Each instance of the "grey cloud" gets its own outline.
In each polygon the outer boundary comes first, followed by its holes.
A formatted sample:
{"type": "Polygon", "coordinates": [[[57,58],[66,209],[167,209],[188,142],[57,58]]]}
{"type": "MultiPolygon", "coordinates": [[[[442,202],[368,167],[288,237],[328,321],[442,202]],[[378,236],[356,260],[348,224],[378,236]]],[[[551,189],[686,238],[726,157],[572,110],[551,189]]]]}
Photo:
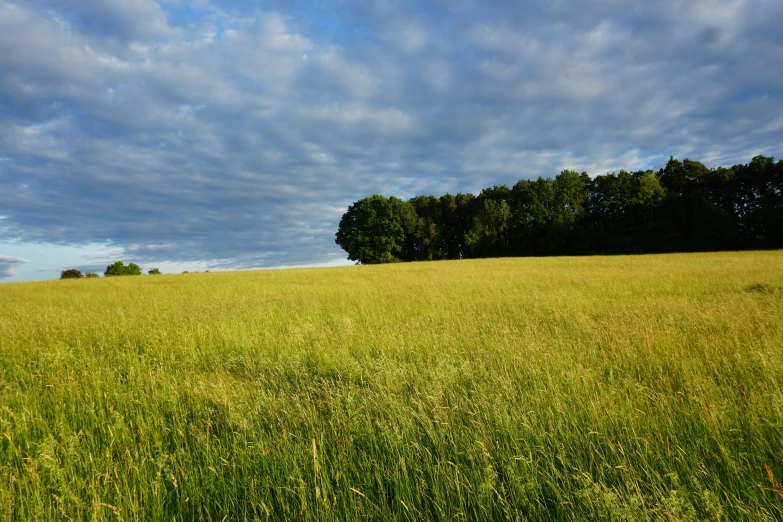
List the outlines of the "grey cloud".
{"type": "Polygon", "coordinates": [[[313,264],[341,256],[332,238],[342,212],[353,200],[377,192],[402,196],[472,190],[574,168],[596,174],[620,168],[658,167],[670,153],[722,164],[745,161],[756,153],[775,154],[783,139],[783,72],[769,65],[783,61],[781,36],[772,29],[783,9],[775,2],[670,1],[627,8],[625,1],[601,0],[587,7],[572,2],[534,3],[486,2],[335,2],[328,10],[313,1],[272,2],[264,13],[251,1],[202,2],[203,19],[178,23],[174,3],[42,1],[0,3],[0,158],[0,227],[0,239],[76,244],[111,242],[140,261],[207,261],[221,268],[313,264]]]}
{"type": "Polygon", "coordinates": [[[16,269],[21,265],[28,262],[27,260],[8,256],[0,255],[0,279],[8,278],[12,277],[16,275],[16,269]]]}
{"type": "Polygon", "coordinates": [[[164,12],[155,0],[33,0],[33,4],[56,11],[59,15],[59,20],[72,26],[77,30],[87,34],[124,41],[135,41],[158,37],[167,33],[169,29],[164,12]]]}

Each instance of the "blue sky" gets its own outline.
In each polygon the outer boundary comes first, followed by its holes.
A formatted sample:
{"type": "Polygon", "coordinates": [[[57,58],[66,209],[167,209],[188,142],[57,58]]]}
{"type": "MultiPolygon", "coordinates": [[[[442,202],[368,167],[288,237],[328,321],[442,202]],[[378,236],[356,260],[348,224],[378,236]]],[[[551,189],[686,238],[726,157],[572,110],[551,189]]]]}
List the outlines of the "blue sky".
{"type": "Polygon", "coordinates": [[[400,196],[464,192],[525,178],[556,175],[563,167],[595,173],[662,166],[670,155],[701,160],[711,166],[745,163],[756,154],[780,156],[783,143],[783,3],[778,0],[667,0],[631,3],[619,0],[529,2],[365,0],[0,0],[0,281],[54,279],[66,268],[100,271],[117,258],[170,272],[346,264],[345,255],[333,242],[338,220],[351,202],[374,193],[400,196]]]}

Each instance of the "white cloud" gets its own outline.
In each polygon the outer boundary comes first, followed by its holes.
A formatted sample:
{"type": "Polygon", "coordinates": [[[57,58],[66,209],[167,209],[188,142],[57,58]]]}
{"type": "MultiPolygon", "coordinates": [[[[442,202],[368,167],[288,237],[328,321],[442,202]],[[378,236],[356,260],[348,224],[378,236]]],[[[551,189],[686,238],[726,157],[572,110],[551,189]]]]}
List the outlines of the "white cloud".
{"type": "Polygon", "coordinates": [[[25,259],[2,255],[0,255],[0,279],[10,278],[16,275],[18,267],[23,264],[28,262],[25,259]]]}

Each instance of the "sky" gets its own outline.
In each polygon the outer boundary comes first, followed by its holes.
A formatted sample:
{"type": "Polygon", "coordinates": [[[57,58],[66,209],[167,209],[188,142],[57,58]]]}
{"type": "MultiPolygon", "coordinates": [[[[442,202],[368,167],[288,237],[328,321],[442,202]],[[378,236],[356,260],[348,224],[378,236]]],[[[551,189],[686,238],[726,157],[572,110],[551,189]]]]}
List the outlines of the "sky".
{"type": "Polygon", "coordinates": [[[0,282],[58,278],[64,268],[101,272],[117,259],[168,272],[350,264],[333,239],[341,216],[352,202],[375,193],[406,198],[420,194],[477,193],[484,187],[557,174],[564,168],[596,174],[663,166],[670,156],[699,160],[710,166],[746,163],[755,155],[783,155],[783,4],[780,0],[534,1],[449,0],[0,0],[0,282]]]}

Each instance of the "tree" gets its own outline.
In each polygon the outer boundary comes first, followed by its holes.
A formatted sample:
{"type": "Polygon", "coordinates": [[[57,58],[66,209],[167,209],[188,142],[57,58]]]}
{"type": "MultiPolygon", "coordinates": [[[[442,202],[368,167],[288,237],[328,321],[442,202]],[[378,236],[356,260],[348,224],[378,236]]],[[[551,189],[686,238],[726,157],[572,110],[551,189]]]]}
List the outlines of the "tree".
{"type": "Polygon", "coordinates": [[[438,250],[444,259],[460,259],[467,256],[468,252],[465,237],[473,225],[473,219],[472,208],[476,199],[474,195],[459,193],[455,196],[447,193],[439,199],[440,212],[437,245],[438,250]]]}
{"type": "Polygon", "coordinates": [[[671,156],[663,169],[601,175],[591,179],[585,172],[565,170],[553,179],[521,180],[509,190],[504,184],[482,190],[478,197],[468,194],[434,196],[417,196],[406,202],[377,195],[356,202],[343,217],[335,241],[349,253],[349,258],[363,263],[528,255],[623,254],[761,248],[783,248],[783,161],[775,162],[773,157],[756,156],[749,164],[712,168],[691,159],[680,161],[671,156]]]}
{"type": "Polygon", "coordinates": [[[514,185],[509,196],[511,215],[511,240],[514,246],[514,252],[518,255],[536,255],[538,251],[538,241],[547,223],[549,216],[549,210],[538,196],[547,196],[546,186],[551,188],[551,180],[544,181],[540,177],[538,181],[521,180],[514,185]]]}
{"type": "Polygon", "coordinates": [[[161,275],[161,271],[157,268],[153,268],[149,270],[148,269],[148,274],[151,275],[161,275]]]}
{"type": "Polygon", "coordinates": [[[68,269],[61,272],[61,276],[60,279],[67,279],[82,278],[83,276],[81,272],[77,269],[68,269]]]}
{"type": "Polygon", "coordinates": [[[482,201],[482,205],[474,217],[474,225],[466,235],[465,240],[475,257],[498,257],[506,254],[508,245],[508,226],[511,216],[510,206],[504,201],[485,198],[483,193],[480,197],[482,201]]]}
{"type": "Polygon", "coordinates": [[[417,260],[416,252],[408,249],[411,244],[416,232],[417,220],[416,211],[412,204],[395,197],[390,197],[388,201],[392,211],[393,218],[403,230],[403,240],[395,245],[398,247],[392,251],[392,258],[381,262],[412,261],[417,260]]]}
{"type": "Polygon", "coordinates": [[[374,264],[398,261],[404,244],[407,227],[415,227],[414,214],[410,204],[393,197],[389,198],[379,195],[374,195],[358,201],[351,205],[341,219],[334,241],[349,254],[347,258],[361,264],[374,264]]]}
{"type": "Polygon", "coordinates": [[[661,184],[659,178],[651,171],[646,171],[641,176],[639,180],[639,189],[637,199],[638,203],[646,207],[652,207],[661,201],[665,195],[665,190],[661,184]]]}
{"type": "Polygon", "coordinates": [[[738,181],[735,206],[738,214],[745,248],[781,248],[783,244],[783,161],[774,162],[774,157],[755,156],[748,165],[736,166],[731,169],[737,173],[738,181]]]}
{"type": "Polygon", "coordinates": [[[126,266],[122,261],[118,261],[106,267],[104,274],[107,277],[114,276],[137,275],[141,275],[142,271],[140,266],[134,263],[130,263],[126,266]]]}
{"type": "Polygon", "coordinates": [[[85,275],[86,278],[99,278],[99,276],[97,273],[93,272],[87,272],[85,275]]]}
{"type": "Polygon", "coordinates": [[[440,240],[439,227],[438,223],[440,219],[440,200],[432,196],[416,196],[409,201],[414,212],[414,225],[412,234],[406,234],[406,240],[405,244],[406,250],[404,260],[425,260],[433,260],[443,258],[439,246],[440,240]]]}
{"type": "Polygon", "coordinates": [[[674,196],[679,195],[684,188],[688,180],[688,174],[682,162],[672,157],[671,156],[666,166],[660,171],[660,182],[663,187],[674,196]]]}
{"type": "Polygon", "coordinates": [[[628,253],[633,251],[632,245],[634,234],[633,194],[638,184],[635,176],[622,170],[617,174],[612,173],[596,176],[589,184],[590,191],[589,202],[589,222],[592,232],[592,248],[597,251],[610,254],[628,253]]]}
{"type": "Polygon", "coordinates": [[[574,171],[564,170],[553,180],[539,178],[534,185],[538,201],[546,210],[547,219],[543,232],[537,244],[537,255],[560,255],[570,253],[584,253],[588,241],[582,228],[575,225],[585,216],[585,209],[589,206],[590,184],[589,176],[585,173],[580,174],[574,171]],[[578,244],[578,248],[573,247],[578,244]]]}

